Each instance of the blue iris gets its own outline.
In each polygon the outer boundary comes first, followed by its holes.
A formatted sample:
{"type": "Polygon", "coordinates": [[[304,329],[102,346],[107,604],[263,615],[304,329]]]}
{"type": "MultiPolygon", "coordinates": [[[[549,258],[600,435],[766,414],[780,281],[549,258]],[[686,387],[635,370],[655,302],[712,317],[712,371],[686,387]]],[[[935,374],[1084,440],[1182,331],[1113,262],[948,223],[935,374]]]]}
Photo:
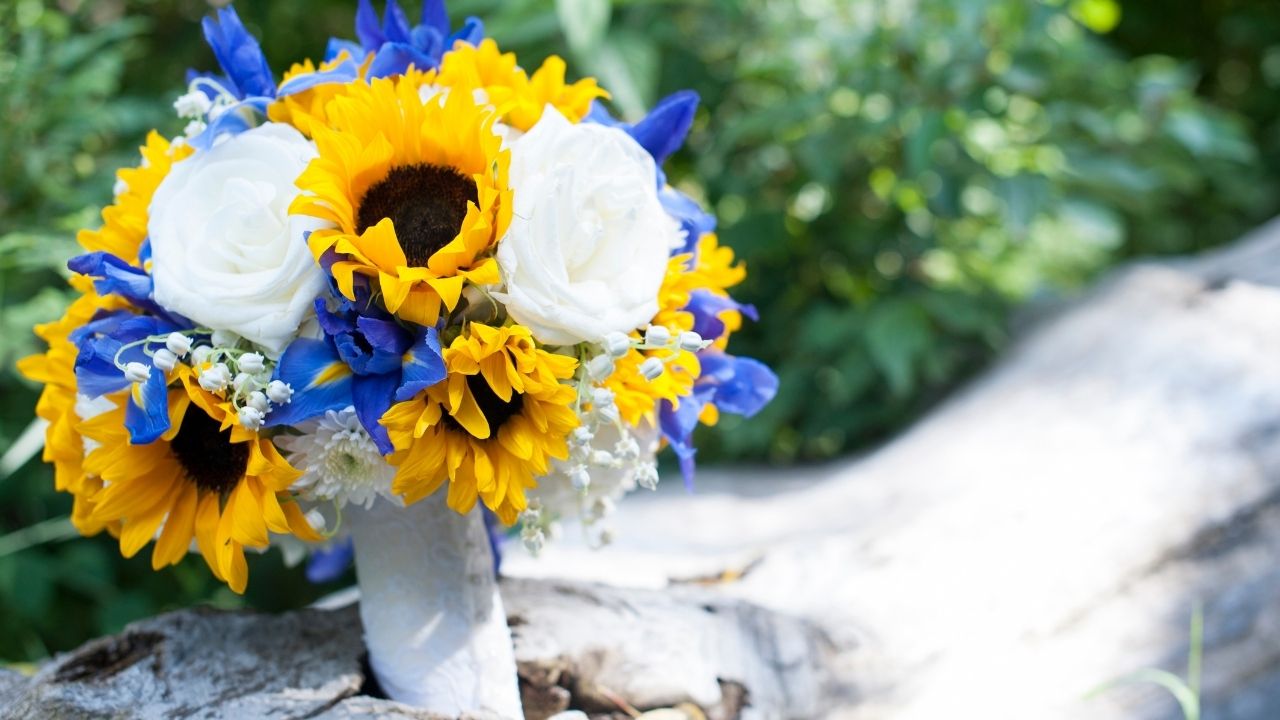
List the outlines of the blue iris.
{"type": "Polygon", "coordinates": [[[410,328],[397,322],[387,313],[368,301],[356,302],[340,299],[332,311],[321,297],[315,301],[324,339],[297,339],[286,350],[275,370],[275,378],[292,386],[295,392],[291,402],[275,409],[268,415],[267,426],[294,425],[329,411],[354,406],[358,418],[382,453],[387,454],[394,450],[386,430],[378,421],[394,403],[409,400],[422,390],[441,381],[446,375],[437,330],[433,328],[410,328]]]}
{"type": "Polygon", "coordinates": [[[694,475],[696,450],[692,441],[692,434],[698,423],[698,418],[706,404],[714,404],[720,411],[750,417],[771,401],[777,392],[778,378],[766,365],[754,359],[734,356],[710,348],[699,353],[702,372],[696,381],[691,395],[680,399],[679,406],[675,407],[668,401],[662,401],[659,413],[659,424],[662,434],[677,455],[686,486],[691,490],[694,475]]]}
{"type": "Polygon", "coordinates": [[[469,17],[460,29],[452,32],[444,0],[424,0],[418,24],[412,26],[396,0],[388,0],[381,22],[370,0],[360,0],[355,19],[356,42],[331,39],[328,50],[328,58],[333,58],[345,50],[353,57],[362,61],[370,54],[374,55],[368,70],[369,79],[402,74],[411,66],[424,70],[437,68],[444,53],[452,48],[458,40],[477,46],[484,35],[483,23],[477,18],[469,17]]]}

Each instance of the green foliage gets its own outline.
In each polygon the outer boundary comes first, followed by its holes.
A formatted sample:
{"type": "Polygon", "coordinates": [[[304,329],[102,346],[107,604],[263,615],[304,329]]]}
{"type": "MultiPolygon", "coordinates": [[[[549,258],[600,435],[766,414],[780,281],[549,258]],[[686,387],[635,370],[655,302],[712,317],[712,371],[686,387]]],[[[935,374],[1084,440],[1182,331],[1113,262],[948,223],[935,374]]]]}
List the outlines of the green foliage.
{"type": "MultiPolygon", "coordinates": [[[[632,118],[667,92],[691,86],[704,98],[689,145],[669,169],[674,182],[718,211],[722,237],[749,263],[750,277],[736,295],[761,307],[764,320],[736,337],[734,349],[770,362],[783,378],[778,400],[749,423],[728,418],[701,438],[702,458],[794,460],[828,457],[883,437],[917,415],[1002,346],[1008,313],[1027,298],[1069,291],[1123,257],[1191,251],[1227,241],[1277,211],[1276,172],[1280,165],[1280,27],[1263,11],[1229,2],[1215,18],[1163,26],[1165,4],[1098,0],[451,0],[453,15],[481,14],[490,33],[531,67],[551,52],[564,55],[578,74],[594,74],[613,92],[615,109],[632,118]],[[1115,29],[1129,57],[1094,33],[1115,29]],[[1213,43],[1201,43],[1202,27],[1223,27],[1213,43]]],[[[214,69],[197,24],[209,5],[196,0],[0,0],[0,267],[0,451],[19,436],[31,418],[36,392],[12,373],[13,360],[37,349],[30,326],[56,317],[66,299],[61,277],[77,228],[95,225],[117,167],[131,163],[147,127],[173,135],[181,128],[169,106],[187,68],[214,69]]],[[[221,589],[194,557],[171,571],[153,573],[145,555],[124,561],[109,538],[54,540],[70,503],[53,491],[50,471],[35,460],[0,482],[0,659],[35,659],[159,610],[203,601],[284,609],[319,595],[273,553],[254,559],[248,598],[221,589]]],[[[321,55],[328,35],[351,36],[351,0],[239,3],[277,72],[303,57],[321,55]]]]}

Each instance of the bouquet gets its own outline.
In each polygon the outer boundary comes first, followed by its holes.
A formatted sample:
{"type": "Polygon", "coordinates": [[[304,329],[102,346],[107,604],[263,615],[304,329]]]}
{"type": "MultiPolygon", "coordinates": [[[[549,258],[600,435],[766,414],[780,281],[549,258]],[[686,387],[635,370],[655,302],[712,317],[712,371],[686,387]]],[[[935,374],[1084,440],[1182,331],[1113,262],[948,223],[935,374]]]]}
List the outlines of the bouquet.
{"type": "Polygon", "coordinates": [[[299,542],[322,548],[341,536],[354,540],[366,636],[374,671],[389,696],[447,714],[485,709],[520,716],[513,656],[482,513],[517,531],[535,552],[555,521],[572,516],[595,528],[625,491],[657,485],[656,452],[669,446],[689,483],[694,470],[693,430],[724,412],[751,416],[773,397],[778,382],[767,366],[726,352],[729,337],[756,310],[729,297],[746,271],[716,239],[714,218],[665,180],[661,164],[683,143],[696,114],[697,95],[677,92],[635,123],[618,120],[602,104],[610,95],[592,79],[567,82],[565,62],[553,56],[530,74],[488,37],[475,17],[454,28],[440,0],[426,0],[416,25],[390,0],[382,15],[360,0],[353,41],[331,39],[321,61],[296,64],[278,81],[233,9],[221,9],[202,26],[222,73],[189,73],[187,91],[173,104],[186,129],[173,139],[152,131],[136,167],[121,170],[101,227],[78,234],[85,252],[69,261],[76,298],[59,320],[36,328],[49,350],[21,362],[22,373],[45,386],[36,412],[48,422],[44,459],[54,465],[57,488],[74,496],[73,522],[83,534],[111,533],[125,557],[149,550],[156,570],[198,553],[215,576],[240,593],[249,579],[246,551],[299,542]]]}

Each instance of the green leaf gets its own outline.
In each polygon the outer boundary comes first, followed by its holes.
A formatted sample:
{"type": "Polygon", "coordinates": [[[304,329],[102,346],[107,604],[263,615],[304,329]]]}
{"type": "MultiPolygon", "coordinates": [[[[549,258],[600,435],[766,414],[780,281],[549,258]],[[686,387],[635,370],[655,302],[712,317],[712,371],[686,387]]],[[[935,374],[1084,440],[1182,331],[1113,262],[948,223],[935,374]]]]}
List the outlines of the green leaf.
{"type": "Polygon", "coordinates": [[[575,54],[582,57],[596,51],[608,30],[611,12],[611,0],[556,0],[556,8],[568,45],[575,54]]]}
{"type": "Polygon", "coordinates": [[[918,304],[902,300],[892,300],[878,305],[871,311],[865,335],[868,350],[874,363],[887,378],[892,392],[895,396],[907,396],[915,387],[915,365],[932,344],[932,330],[926,314],[918,304]]]}

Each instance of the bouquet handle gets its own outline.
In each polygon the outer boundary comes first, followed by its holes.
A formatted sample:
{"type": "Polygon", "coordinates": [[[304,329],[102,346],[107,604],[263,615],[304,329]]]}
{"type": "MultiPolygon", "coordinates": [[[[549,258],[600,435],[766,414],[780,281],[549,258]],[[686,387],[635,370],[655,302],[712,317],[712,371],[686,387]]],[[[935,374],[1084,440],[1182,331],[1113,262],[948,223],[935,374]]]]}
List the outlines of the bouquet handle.
{"type": "Polygon", "coordinates": [[[354,542],[361,599],[360,608],[372,672],[390,699],[454,717],[467,712],[488,711],[507,718],[523,718],[512,641],[496,580],[493,559],[481,513],[477,509],[463,516],[446,507],[445,492],[438,492],[404,509],[381,498],[369,510],[350,508],[347,516],[354,542]]]}

